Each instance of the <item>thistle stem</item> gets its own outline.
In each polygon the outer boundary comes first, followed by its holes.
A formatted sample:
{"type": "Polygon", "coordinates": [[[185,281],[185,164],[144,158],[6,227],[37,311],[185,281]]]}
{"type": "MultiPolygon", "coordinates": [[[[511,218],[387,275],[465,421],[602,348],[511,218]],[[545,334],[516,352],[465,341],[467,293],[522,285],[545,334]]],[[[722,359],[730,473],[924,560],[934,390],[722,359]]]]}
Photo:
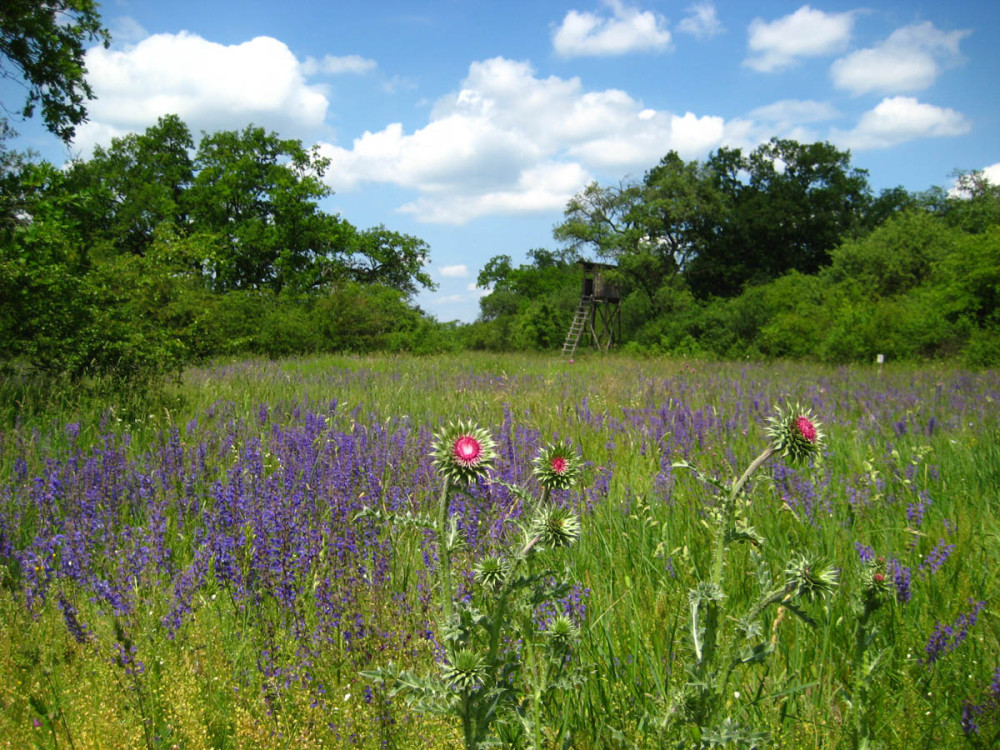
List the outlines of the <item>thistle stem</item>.
{"type": "Polygon", "coordinates": [[[776,451],[773,446],[769,446],[749,465],[743,474],[733,486],[730,495],[730,501],[731,503],[742,490],[744,485],[749,479],[760,467],[764,463],[773,456],[776,451]]]}
{"type": "Polygon", "coordinates": [[[453,615],[453,597],[451,575],[451,566],[449,540],[449,503],[451,484],[450,478],[446,476],[443,481],[443,485],[439,503],[438,523],[437,525],[441,599],[443,616],[445,628],[450,627],[453,615]]]}
{"type": "Polygon", "coordinates": [[[750,464],[739,479],[733,484],[729,496],[724,502],[719,527],[716,534],[715,547],[713,555],[712,582],[721,587],[723,580],[723,572],[725,553],[726,539],[731,526],[735,508],[735,500],[751,476],[769,459],[775,454],[774,446],[769,446],[750,464]]]}

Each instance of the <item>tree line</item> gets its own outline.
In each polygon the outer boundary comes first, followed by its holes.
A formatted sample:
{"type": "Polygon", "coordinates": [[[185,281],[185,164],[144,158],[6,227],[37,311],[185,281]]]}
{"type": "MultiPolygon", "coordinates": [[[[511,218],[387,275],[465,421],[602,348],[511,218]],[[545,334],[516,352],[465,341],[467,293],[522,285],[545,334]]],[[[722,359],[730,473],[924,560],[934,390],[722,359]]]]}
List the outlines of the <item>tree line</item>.
{"type": "Polygon", "coordinates": [[[555,349],[563,341],[581,292],[578,259],[596,259],[616,266],[607,276],[623,291],[624,347],[630,351],[735,358],[808,358],[834,362],[870,361],[878,354],[901,359],[959,357],[976,366],[1000,363],[1000,189],[978,172],[956,174],[955,188],[913,193],[899,187],[874,193],[866,171],[851,166],[850,153],[825,142],[806,144],[776,138],[750,152],[723,147],[703,161],[686,161],[672,151],[638,180],[610,185],[590,184],[567,204],[563,220],[553,231],[560,250],[531,250],[527,263],[515,267],[507,254],[490,259],[478,281],[493,292],[482,298],[480,316],[467,333],[469,345],[497,349],[555,349]]]}
{"type": "Polygon", "coordinates": [[[435,286],[424,268],[430,249],[423,240],[379,226],[361,230],[318,206],[331,192],[322,179],[328,164],[315,150],[257,127],[203,134],[197,145],[184,121],[170,114],[141,133],[128,134],[61,168],[3,149],[0,202],[0,334],[7,358],[20,358],[37,368],[74,375],[172,370],[197,359],[218,354],[259,353],[273,356],[319,350],[438,347],[442,328],[411,304],[417,290],[435,286]]]}

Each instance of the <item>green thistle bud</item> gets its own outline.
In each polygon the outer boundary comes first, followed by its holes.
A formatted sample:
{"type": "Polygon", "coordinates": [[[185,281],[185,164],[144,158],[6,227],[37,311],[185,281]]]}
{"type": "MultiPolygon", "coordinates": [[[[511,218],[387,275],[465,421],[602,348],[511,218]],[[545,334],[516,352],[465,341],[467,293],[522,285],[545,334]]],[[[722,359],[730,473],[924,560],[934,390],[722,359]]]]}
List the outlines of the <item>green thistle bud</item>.
{"type": "Polygon", "coordinates": [[[449,424],[436,434],[432,443],[432,457],[435,468],[439,475],[461,483],[468,483],[486,475],[493,465],[496,455],[496,446],[489,432],[470,423],[461,421],[456,424],[449,424]]]}
{"type": "Polygon", "coordinates": [[[786,405],[787,412],[778,407],[774,416],[768,418],[769,425],[767,429],[773,450],[794,462],[800,461],[818,452],[821,447],[824,436],[820,430],[821,424],[813,418],[810,411],[802,408],[797,405],[786,405]]]}
{"type": "Polygon", "coordinates": [[[550,490],[567,489],[573,486],[579,479],[581,471],[581,462],[577,453],[567,443],[549,444],[535,456],[533,473],[543,488],[550,490]]]}
{"type": "Polygon", "coordinates": [[[569,546],[579,539],[581,531],[578,517],[566,510],[555,506],[541,509],[534,520],[530,532],[532,536],[537,536],[542,547],[551,548],[569,546]]]}
{"type": "Polygon", "coordinates": [[[553,619],[546,630],[545,634],[549,640],[551,646],[556,652],[565,652],[579,637],[579,629],[571,619],[563,614],[553,619]]]}
{"type": "Polygon", "coordinates": [[[446,665],[443,671],[443,678],[452,688],[468,691],[475,690],[481,687],[486,677],[487,671],[483,657],[471,650],[463,649],[455,654],[451,664],[446,665]]]}
{"type": "Polygon", "coordinates": [[[811,560],[798,553],[787,565],[784,572],[786,588],[794,598],[806,597],[811,601],[817,598],[824,598],[832,593],[838,584],[839,575],[836,569],[831,566],[824,566],[811,560]]]}
{"type": "Polygon", "coordinates": [[[870,612],[875,611],[892,598],[895,592],[892,578],[888,573],[884,559],[879,558],[866,563],[862,571],[861,580],[864,607],[870,612]]]}
{"type": "Polygon", "coordinates": [[[475,581],[485,588],[494,590],[500,588],[506,580],[508,573],[508,567],[504,560],[498,557],[487,557],[480,561],[474,568],[475,581]]]}

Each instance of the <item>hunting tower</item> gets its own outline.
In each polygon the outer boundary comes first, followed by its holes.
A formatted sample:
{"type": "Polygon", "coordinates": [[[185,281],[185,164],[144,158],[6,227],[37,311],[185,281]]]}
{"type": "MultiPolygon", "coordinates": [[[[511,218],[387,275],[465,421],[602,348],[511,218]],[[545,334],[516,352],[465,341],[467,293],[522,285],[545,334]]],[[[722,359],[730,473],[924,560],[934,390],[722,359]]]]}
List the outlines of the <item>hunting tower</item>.
{"type": "Polygon", "coordinates": [[[621,296],[617,287],[607,281],[604,272],[617,266],[586,261],[581,261],[577,264],[582,268],[583,276],[581,297],[562,350],[562,355],[572,357],[579,345],[581,336],[586,340],[591,341],[599,351],[606,353],[621,340],[621,296]]]}

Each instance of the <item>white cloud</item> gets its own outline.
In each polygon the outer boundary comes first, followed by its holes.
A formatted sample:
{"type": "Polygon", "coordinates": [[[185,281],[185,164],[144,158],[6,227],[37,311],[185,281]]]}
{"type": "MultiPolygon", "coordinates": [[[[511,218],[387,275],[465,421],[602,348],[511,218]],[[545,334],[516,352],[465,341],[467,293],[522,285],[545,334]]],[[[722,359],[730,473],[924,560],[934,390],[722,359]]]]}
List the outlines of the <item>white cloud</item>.
{"type": "Polygon", "coordinates": [[[468,267],[463,264],[442,267],[440,271],[440,276],[444,278],[464,278],[468,277],[468,267]]]}
{"type": "Polygon", "coordinates": [[[626,6],[622,0],[605,0],[605,5],[611,9],[613,18],[586,11],[569,10],[553,36],[553,44],[556,52],[563,57],[620,55],[637,52],[660,51],[669,49],[672,34],[665,28],[665,19],[650,11],[641,11],[634,7],[626,6]]]}
{"type": "Polygon", "coordinates": [[[418,196],[399,209],[425,221],[459,224],[486,214],[516,214],[558,210],[602,169],[618,177],[630,171],[647,169],[673,148],[687,158],[703,157],[712,149],[737,138],[742,147],[744,130],[731,128],[721,117],[701,116],[689,112],[681,115],[650,109],[621,90],[586,91],[578,78],[538,77],[528,63],[497,58],[473,63],[459,90],[437,101],[425,126],[407,134],[399,122],[355,139],[350,147],[322,144],[321,151],[333,161],[327,175],[333,190],[346,191],[368,182],[386,182],[418,190],[418,196]]]}
{"type": "Polygon", "coordinates": [[[716,13],[716,8],[712,2],[701,2],[686,8],[687,15],[679,22],[677,27],[678,31],[692,35],[700,39],[710,38],[724,31],[716,13]]]}
{"type": "Polygon", "coordinates": [[[805,5],[793,13],[771,22],[756,18],[750,23],[748,45],[751,55],[744,61],[744,65],[761,72],[773,72],[792,66],[799,58],[831,55],[843,50],[849,41],[854,21],[854,12],[826,13],[805,5]]]}
{"type": "Polygon", "coordinates": [[[326,55],[320,60],[310,57],[302,63],[302,73],[307,76],[319,73],[332,75],[349,74],[361,75],[376,70],[377,63],[373,60],[357,55],[336,56],[326,55]]]}
{"type": "Polygon", "coordinates": [[[419,221],[460,225],[484,215],[499,214],[506,215],[550,212],[563,209],[570,198],[592,180],[592,176],[577,164],[545,164],[524,170],[515,184],[483,193],[469,193],[459,190],[447,196],[428,195],[401,206],[400,211],[414,215],[419,221]]]}
{"type": "Polygon", "coordinates": [[[965,30],[947,32],[937,29],[930,21],[897,29],[885,40],[874,47],[856,51],[834,62],[831,68],[831,75],[835,86],[856,95],[874,92],[895,93],[923,90],[931,86],[946,66],[954,65],[961,61],[960,42],[972,32],[965,30]]]}
{"type": "Polygon", "coordinates": [[[833,140],[849,148],[858,150],[889,147],[919,138],[955,136],[968,133],[972,126],[961,113],[949,108],[944,108],[920,102],[914,98],[899,96],[885,99],[873,109],[863,115],[855,128],[849,131],[833,130],[833,140]]]}
{"type": "Polygon", "coordinates": [[[329,103],[321,87],[306,84],[299,62],[284,43],[269,37],[259,37],[238,45],[220,45],[186,32],[152,35],[123,50],[94,47],[87,52],[88,81],[98,97],[87,105],[91,122],[79,129],[76,147],[88,151],[109,132],[136,130],[151,126],[161,115],[176,114],[194,131],[242,128],[250,122],[280,131],[317,127],[324,122],[329,103]]]}
{"type": "Polygon", "coordinates": [[[621,165],[651,166],[670,150],[676,150],[685,160],[701,156],[726,141],[725,120],[715,116],[697,116],[689,111],[682,116],[658,111],[652,117],[637,115],[632,121],[623,121],[620,128],[606,131],[603,135],[571,147],[568,151],[588,163],[611,170],[621,165]]]}
{"type": "Polygon", "coordinates": [[[994,185],[1000,186],[1000,162],[987,166],[982,171],[987,180],[994,185]]]}

